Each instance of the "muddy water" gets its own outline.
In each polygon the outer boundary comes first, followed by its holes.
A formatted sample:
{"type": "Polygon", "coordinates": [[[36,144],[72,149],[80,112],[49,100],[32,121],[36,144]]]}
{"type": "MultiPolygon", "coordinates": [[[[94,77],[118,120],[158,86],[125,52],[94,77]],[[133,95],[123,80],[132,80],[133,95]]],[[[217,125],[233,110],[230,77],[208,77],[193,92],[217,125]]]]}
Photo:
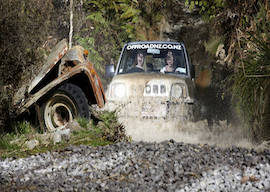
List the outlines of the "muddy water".
{"type": "Polygon", "coordinates": [[[228,147],[233,146],[249,148],[253,148],[254,146],[250,140],[246,136],[244,128],[230,125],[225,121],[219,121],[219,124],[215,123],[210,129],[208,126],[207,121],[200,121],[195,123],[191,122],[181,123],[171,122],[163,120],[141,120],[139,121],[134,118],[125,119],[123,118],[118,119],[126,126],[127,135],[131,136],[134,141],[160,142],[166,140],[172,139],[178,142],[181,142],[193,144],[204,144],[215,145],[221,147],[228,147]]]}

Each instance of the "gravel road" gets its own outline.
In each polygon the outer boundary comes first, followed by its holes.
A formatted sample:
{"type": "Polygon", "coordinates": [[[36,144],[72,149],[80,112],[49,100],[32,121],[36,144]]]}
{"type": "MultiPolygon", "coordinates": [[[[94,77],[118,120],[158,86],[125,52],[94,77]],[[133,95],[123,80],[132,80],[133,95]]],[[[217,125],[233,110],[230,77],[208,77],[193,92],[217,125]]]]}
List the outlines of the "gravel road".
{"type": "Polygon", "coordinates": [[[245,192],[270,191],[270,150],[265,150],[262,152],[257,152],[251,149],[247,149],[235,147],[224,149],[206,145],[200,145],[179,143],[172,140],[159,143],[149,143],[143,142],[121,143],[103,147],[75,146],[71,146],[61,151],[40,154],[21,159],[10,159],[0,160],[0,191],[175,191],[182,192],[205,191],[209,192],[228,191],[241,191],[245,192]]]}

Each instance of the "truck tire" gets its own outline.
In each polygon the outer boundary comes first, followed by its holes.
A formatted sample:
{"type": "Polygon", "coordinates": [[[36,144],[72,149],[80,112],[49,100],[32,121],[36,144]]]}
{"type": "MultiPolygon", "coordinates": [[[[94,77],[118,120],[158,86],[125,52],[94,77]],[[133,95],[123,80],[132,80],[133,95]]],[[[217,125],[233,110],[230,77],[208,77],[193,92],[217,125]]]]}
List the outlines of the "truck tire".
{"type": "Polygon", "coordinates": [[[53,131],[60,127],[64,126],[69,122],[73,120],[74,118],[79,117],[89,118],[90,114],[88,106],[88,101],[86,97],[81,88],[73,84],[67,83],[61,86],[53,92],[49,98],[42,104],[41,110],[42,122],[47,130],[48,131],[53,131]]]}

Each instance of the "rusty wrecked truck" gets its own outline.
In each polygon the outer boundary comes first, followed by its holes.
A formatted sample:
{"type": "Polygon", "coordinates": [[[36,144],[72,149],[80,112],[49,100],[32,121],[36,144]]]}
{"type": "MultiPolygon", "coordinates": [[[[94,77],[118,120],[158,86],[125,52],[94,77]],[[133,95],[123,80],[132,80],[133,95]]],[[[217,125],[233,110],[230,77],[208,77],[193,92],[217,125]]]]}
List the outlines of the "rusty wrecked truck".
{"type": "Polygon", "coordinates": [[[167,139],[177,139],[177,133],[186,127],[189,123],[194,121],[198,104],[194,96],[195,85],[194,81],[195,75],[194,67],[191,63],[186,49],[183,43],[175,42],[148,41],[146,42],[132,42],[128,43],[123,47],[116,69],[111,65],[106,65],[106,76],[113,77],[106,92],[106,97],[107,101],[104,109],[117,111],[120,121],[125,125],[127,134],[131,136],[134,140],[159,141],[167,139]]]}
{"type": "Polygon", "coordinates": [[[14,107],[15,105],[17,116],[28,111],[34,111],[37,115],[41,128],[48,131],[53,131],[64,126],[78,116],[88,118],[90,117],[89,105],[95,104],[100,107],[103,107],[105,102],[105,96],[102,84],[100,79],[92,64],[87,60],[88,51],[80,46],[75,46],[68,50],[68,43],[66,39],[62,39],[53,49],[39,73],[24,89],[19,90],[14,98],[14,107]]]}

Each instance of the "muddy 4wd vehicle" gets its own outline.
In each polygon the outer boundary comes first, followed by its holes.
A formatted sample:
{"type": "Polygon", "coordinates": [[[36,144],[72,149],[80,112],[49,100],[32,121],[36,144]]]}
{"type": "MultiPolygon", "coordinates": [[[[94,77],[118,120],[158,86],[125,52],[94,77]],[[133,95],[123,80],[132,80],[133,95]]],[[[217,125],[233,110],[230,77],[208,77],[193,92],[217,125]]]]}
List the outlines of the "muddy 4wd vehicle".
{"type": "Polygon", "coordinates": [[[41,128],[49,131],[53,131],[64,126],[78,116],[86,118],[90,117],[89,105],[96,104],[100,107],[103,107],[105,102],[105,96],[101,81],[92,64],[87,59],[88,51],[83,49],[81,46],[75,46],[68,50],[68,42],[64,39],[57,44],[40,70],[40,72],[27,87],[22,87],[17,93],[14,98],[14,103],[17,115],[22,114],[27,111],[33,111],[37,113],[41,128]]]}
{"type": "Polygon", "coordinates": [[[195,100],[194,97],[194,83],[193,79],[195,75],[193,66],[191,64],[185,47],[183,43],[173,42],[132,42],[125,45],[122,50],[115,72],[113,65],[108,65],[106,69],[107,75],[114,76],[106,93],[107,102],[105,108],[109,110],[114,110],[118,111],[120,120],[126,127],[128,135],[131,135],[134,140],[157,140],[154,138],[167,139],[174,138],[174,133],[183,128],[186,124],[194,119],[195,100]]]}

